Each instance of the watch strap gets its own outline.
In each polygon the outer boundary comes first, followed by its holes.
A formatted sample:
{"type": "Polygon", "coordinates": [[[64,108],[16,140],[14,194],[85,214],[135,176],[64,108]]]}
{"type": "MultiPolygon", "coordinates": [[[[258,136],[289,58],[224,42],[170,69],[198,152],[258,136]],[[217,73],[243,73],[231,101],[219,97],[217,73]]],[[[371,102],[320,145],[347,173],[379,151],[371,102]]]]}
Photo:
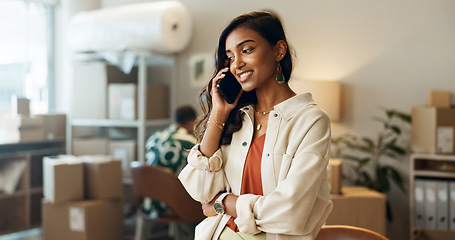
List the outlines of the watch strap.
{"type": "Polygon", "coordinates": [[[221,202],[222,202],[227,195],[229,195],[229,193],[227,192],[225,192],[221,194],[216,200],[216,201],[221,202]]]}

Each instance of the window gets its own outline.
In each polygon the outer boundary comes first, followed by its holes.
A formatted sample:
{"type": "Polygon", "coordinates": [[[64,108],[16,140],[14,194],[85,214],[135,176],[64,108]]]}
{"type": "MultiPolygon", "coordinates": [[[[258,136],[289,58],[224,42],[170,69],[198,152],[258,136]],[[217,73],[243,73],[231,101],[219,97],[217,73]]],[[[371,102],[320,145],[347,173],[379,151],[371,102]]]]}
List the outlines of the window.
{"type": "Polygon", "coordinates": [[[30,99],[30,107],[32,113],[44,113],[53,108],[53,98],[54,54],[54,5],[44,2],[25,0],[2,0],[0,3],[0,28],[1,32],[0,37],[0,113],[6,113],[11,111],[11,100],[12,96],[23,97],[30,99]]]}

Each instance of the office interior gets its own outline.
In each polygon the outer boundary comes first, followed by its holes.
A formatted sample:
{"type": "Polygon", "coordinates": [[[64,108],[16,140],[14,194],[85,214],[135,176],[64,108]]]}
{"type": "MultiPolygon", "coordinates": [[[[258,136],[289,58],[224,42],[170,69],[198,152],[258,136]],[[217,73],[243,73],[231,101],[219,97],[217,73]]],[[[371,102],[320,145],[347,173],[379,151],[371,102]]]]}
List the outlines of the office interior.
{"type": "MultiPolygon", "coordinates": [[[[298,93],[310,91],[332,119],[332,165],[328,165],[339,191],[332,194],[335,214],[337,202],[345,209],[326,223],[357,225],[380,233],[392,240],[417,239],[455,239],[455,95],[455,2],[450,0],[348,0],[232,1],[179,0],[189,14],[182,24],[187,39],[176,48],[148,46],[144,49],[115,46],[114,51],[76,51],[94,36],[103,31],[99,37],[114,41],[112,31],[96,29],[104,19],[93,17],[94,23],[74,20],[83,13],[97,13],[101,10],[123,9],[136,4],[164,2],[148,0],[3,0],[1,4],[0,69],[0,112],[2,119],[0,141],[0,184],[6,185],[7,176],[14,186],[0,188],[0,239],[17,239],[14,234],[33,231],[38,239],[43,239],[44,204],[45,196],[43,185],[48,184],[44,158],[61,154],[72,155],[76,142],[84,155],[96,155],[98,143],[113,140],[134,141],[135,160],[144,161],[143,145],[150,134],[170,124],[173,110],[182,105],[192,105],[201,113],[198,98],[199,92],[212,77],[214,56],[219,34],[232,18],[246,12],[257,10],[272,10],[281,17],[289,41],[295,51],[295,66],[289,85],[298,93]],[[389,185],[380,191],[372,186],[356,186],[358,162],[342,154],[353,150],[336,140],[355,136],[360,145],[365,137],[377,144],[381,133],[387,128],[398,135],[395,144],[404,150],[403,154],[381,157],[378,164],[390,167],[386,175],[389,185]],[[109,118],[109,88],[96,92],[112,80],[119,84],[132,80],[136,85],[135,100],[128,102],[136,111],[116,113],[131,115],[130,120],[109,118]],[[42,134],[40,139],[22,141],[18,125],[8,125],[15,114],[23,111],[32,116],[54,119],[51,127],[60,126],[58,133],[42,134]],[[439,189],[443,189],[444,208],[438,205],[439,189]],[[395,114],[389,126],[377,118],[387,119],[388,114],[395,114]],[[36,65],[29,63],[41,54],[45,60],[36,65]],[[445,225],[440,228],[437,222],[441,214],[445,216],[445,225]],[[155,84],[153,89],[145,91],[148,80],[155,84]],[[14,168],[23,170],[16,174],[5,171],[14,168]],[[35,32],[35,23],[47,32],[35,32]],[[430,214],[435,219],[429,226],[426,220],[430,214]],[[149,110],[141,109],[141,103],[147,102],[149,110]],[[43,17],[39,22],[32,21],[40,13],[43,17]],[[35,41],[45,47],[36,51],[35,41]],[[403,188],[396,183],[398,174],[403,188]],[[11,19],[18,20],[20,24],[11,24],[11,19]],[[402,121],[401,115],[413,118],[402,121]],[[87,136],[96,136],[91,143],[87,136]],[[15,38],[25,38],[23,44],[15,38]],[[33,79],[44,72],[40,80],[33,79]],[[22,162],[13,167],[12,162],[22,162]]],[[[135,217],[128,212],[134,203],[128,162],[122,162],[120,177],[123,232],[130,234],[123,239],[134,239],[135,217]]],[[[374,165],[369,161],[362,170],[374,175],[374,165]]],[[[143,25],[144,29],[134,29],[134,34],[149,30],[143,25]]],[[[77,232],[85,232],[84,228],[75,226],[77,232]]],[[[166,235],[154,239],[174,239],[166,235]]],[[[365,157],[365,151],[353,157],[365,157]]],[[[102,155],[113,155],[107,149],[102,155]]],[[[127,41],[133,37],[120,36],[127,41]]]]}

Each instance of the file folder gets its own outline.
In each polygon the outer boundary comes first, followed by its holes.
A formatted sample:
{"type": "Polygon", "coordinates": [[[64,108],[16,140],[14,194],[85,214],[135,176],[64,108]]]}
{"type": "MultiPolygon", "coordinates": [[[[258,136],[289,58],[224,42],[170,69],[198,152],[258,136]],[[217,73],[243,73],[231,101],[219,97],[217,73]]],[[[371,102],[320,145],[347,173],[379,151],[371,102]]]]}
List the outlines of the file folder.
{"type": "Polygon", "coordinates": [[[443,230],[447,231],[449,228],[448,222],[449,214],[449,181],[444,180],[440,180],[436,182],[436,194],[437,198],[436,205],[436,228],[439,230],[443,230]]]}
{"type": "Polygon", "coordinates": [[[449,205],[450,210],[449,219],[450,217],[449,223],[449,227],[451,231],[455,230],[455,181],[450,181],[449,186],[449,197],[450,207],[449,205]]]}
{"type": "Polygon", "coordinates": [[[426,229],[436,229],[436,180],[425,180],[425,219],[424,224],[426,229]]]}
{"type": "Polygon", "coordinates": [[[416,227],[423,228],[425,225],[424,219],[425,215],[425,208],[424,210],[425,202],[425,180],[421,179],[416,179],[414,185],[414,226],[416,227]]]}

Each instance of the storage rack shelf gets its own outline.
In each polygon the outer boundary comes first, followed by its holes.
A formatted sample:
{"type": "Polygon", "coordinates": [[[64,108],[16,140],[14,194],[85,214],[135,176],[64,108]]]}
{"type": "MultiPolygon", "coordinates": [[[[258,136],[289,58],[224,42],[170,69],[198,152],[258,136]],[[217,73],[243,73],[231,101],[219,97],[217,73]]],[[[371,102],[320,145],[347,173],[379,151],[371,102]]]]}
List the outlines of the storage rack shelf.
{"type": "Polygon", "coordinates": [[[446,230],[430,229],[416,226],[415,197],[415,182],[417,178],[422,179],[433,179],[455,181],[455,155],[431,154],[424,154],[421,153],[417,154],[412,154],[410,158],[410,225],[411,237],[420,231],[425,235],[432,239],[455,239],[455,230],[446,230]]]}
{"type": "MultiPolygon", "coordinates": [[[[137,64],[138,72],[137,87],[138,91],[137,96],[137,120],[99,119],[73,118],[71,116],[68,118],[67,133],[67,146],[66,150],[70,154],[72,153],[73,135],[73,127],[77,126],[90,127],[126,128],[136,128],[137,132],[137,159],[134,160],[145,162],[145,152],[144,148],[147,135],[146,136],[148,127],[161,127],[170,124],[172,121],[170,117],[165,119],[155,119],[151,120],[146,117],[147,97],[148,67],[155,65],[165,65],[173,67],[176,67],[176,57],[173,55],[159,55],[144,51],[137,51],[132,54],[137,55],[138,59],[137,64]]],[[[172,69],[167,83],[169,90],[169,109],[168,111],[170,115],[176,109],[177,87],[177,69],[172,69]]],[[[75,61],[103,61],[100,57],[92,53],[75,53],[75,61]]]]}
{"type": "Polygon", "coordinates": [[[51,141],[30,142],[18,143],[0,144],[0,169],[11,161],[26,161],[25,171],[22,174],[18,186],[13,193],[9,194],[0,191],[0,235],[20,231],[41,226],[41,200],[43,196],[43,186],[42,157],[50,155],[65,154],[65,140],[53,140],[51,141]]]}
{"type": "Polygon", "coordinates": [[[444,173],[436,171],[415,171],[414,176],[415,177],[420,177],[437,178],[455,178],[454,173],[444,173]]]}

